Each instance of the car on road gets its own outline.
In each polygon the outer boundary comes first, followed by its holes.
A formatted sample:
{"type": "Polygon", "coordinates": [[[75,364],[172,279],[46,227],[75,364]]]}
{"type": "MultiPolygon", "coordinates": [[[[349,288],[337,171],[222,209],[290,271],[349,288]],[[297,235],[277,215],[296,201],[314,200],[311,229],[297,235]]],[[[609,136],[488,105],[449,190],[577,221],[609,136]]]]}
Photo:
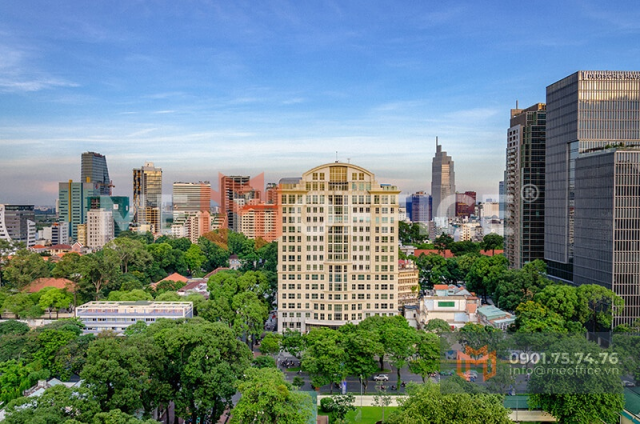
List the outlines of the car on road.
{"type": "Polygon", "coordinates": [[[625,380],[623,380],[623,386],[626,387],[635,387],[635,383],[631,381],[625,380]]]}
{"type": "Polygon", "coordinates": [[[384,374],[377,374],[379,375],[375,375],[373,378],[374,381],[388,381],[389,379],[388,375],[384,374]]]}

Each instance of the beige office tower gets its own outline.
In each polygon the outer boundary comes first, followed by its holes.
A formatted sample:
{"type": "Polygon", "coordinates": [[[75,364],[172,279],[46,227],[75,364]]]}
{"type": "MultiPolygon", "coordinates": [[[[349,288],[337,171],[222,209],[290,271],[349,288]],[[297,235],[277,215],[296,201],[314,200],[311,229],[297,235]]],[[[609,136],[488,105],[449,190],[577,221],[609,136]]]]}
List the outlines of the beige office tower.
{"type": "Polygon", "coordinates": [[[400,192],[397,187],[378,183],[372,173],[358,166],[336,162],[316,167],[299,178],[281,180],[279,189],[282,232],[279,245],[278,296],[279,332],[289,329],[306,332],[315,327],[339,327],[350,322],[356,324],[367,317],[375,315],[391,316],[398,314],[398,196],[400,192]]]}

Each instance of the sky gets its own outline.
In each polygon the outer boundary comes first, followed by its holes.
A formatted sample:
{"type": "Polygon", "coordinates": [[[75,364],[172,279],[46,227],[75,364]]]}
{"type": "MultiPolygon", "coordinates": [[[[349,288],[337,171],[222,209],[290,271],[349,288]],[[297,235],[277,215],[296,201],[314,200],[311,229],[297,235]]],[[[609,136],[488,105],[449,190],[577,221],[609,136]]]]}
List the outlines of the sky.
{"type": "Polygon", "coordinates": [[[582,0],[519,2],[493,1],[226,1],[24,0],[0,2],[0,203],[54,205],[59,181],[80,180],[80,153],[91,150],[106,155],[115,195],[132,196],[132,169],[150,161],[163,169],[164,192],[170,195],[172,182],[209,180],[215,187],[219,175],[264,175],[266,183],[299,175],[316,166],[337,160],[357,164],[375,173],[378,182],[396,184],[405,195],[422,189],[429,192],[436,136],[455,163],[457,191],[477,190],[479,199],[495,198],[505,165],[506,134],[511,109],[545,102],[545,87],[579,70],[640,70],[640,4],[637,0],[603,1],[582,0]]]}

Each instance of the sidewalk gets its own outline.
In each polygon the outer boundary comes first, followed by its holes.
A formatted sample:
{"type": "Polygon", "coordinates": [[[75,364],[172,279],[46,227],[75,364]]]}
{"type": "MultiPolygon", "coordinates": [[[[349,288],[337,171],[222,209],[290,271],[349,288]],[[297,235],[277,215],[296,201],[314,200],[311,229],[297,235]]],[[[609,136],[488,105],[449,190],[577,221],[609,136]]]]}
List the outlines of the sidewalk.
{"type": "MultiPolygon", "coordinates": [[[[365,395],[361,396],[356,394],[353,405],[357,407],[361,406],[374,406],[374,395],[365,395]]],[[[405,399],[409,396],[399,395],[391,395],[391,402],[388,406],[394,407],[399,406],[398,400],[405,399]]],[[[318,395],[317,400],[317,404],[320,405],[321,398],[330,398],[330,395],[318,395]]]]}

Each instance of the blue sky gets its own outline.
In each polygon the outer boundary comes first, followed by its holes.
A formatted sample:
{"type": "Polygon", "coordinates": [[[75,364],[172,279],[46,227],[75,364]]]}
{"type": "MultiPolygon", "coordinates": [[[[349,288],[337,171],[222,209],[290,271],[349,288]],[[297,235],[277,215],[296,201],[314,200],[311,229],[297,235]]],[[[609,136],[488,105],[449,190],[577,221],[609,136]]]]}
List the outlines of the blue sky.
{"type": "Polygon", "coordinates": [[[640,70],[640,3],[635,0],[604,2],[600,0],[515,2],[437,1],[303,1],[28,1],[0,1],[0,203],[54,204],[58,182],[80,178],[80,155],[85,150],[106,154],[116,195],[131,195],[131,169],[150,161],[163,168],[165,190],[169,194],[172,181],[217,180],[218,174],[254,176],[264,171],[266,182],[300,174],[321,163],[349,160],[374,172],[380,182],[395,183],[406,193],[423,189],[429,191],[436,135],[455,162],[457,187],[494,198],[502,175],[510,108],[544,102],[546,86],[580,69],[640,70]]]}

